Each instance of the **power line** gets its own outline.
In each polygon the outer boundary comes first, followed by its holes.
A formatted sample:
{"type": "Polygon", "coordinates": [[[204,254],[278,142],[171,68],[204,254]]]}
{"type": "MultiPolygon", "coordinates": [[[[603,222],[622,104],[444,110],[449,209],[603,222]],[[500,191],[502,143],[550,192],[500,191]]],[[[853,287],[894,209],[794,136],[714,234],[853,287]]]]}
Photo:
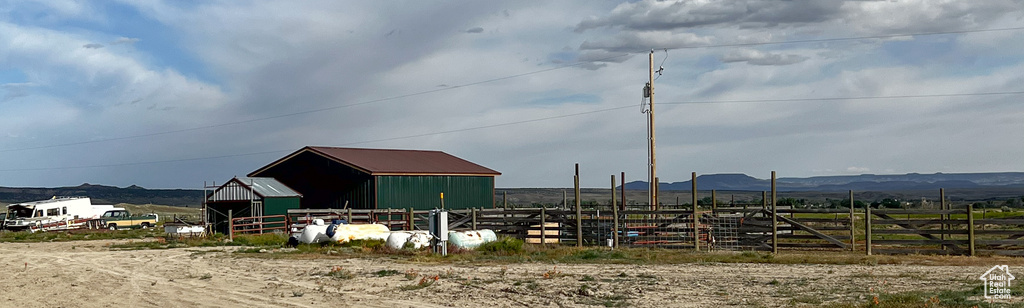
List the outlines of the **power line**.
{"type": "Polygon", "coordinates": [[[771,45],[794,44],[806,43],[829,42],[874,39],[882,39],[915,36],[930,36],[937,35],[960,34],[975,33],[992,32],[1011,31],[1024,30],[1024,27],[1010,27],[1008,28],[978,29],[972,30],[941,31],[937,32],[926,32],[906,34],[897,34],[851,37],[815,39],[795,40],[771,42],[732,43],[709,45],[689,46],[675,47],[666,49],[696,49],[709,48],[732,47],[760,46],[765,45],[771,45]]]}
{"type": "MultiPolygon", "coordinates": [[[[192,131],[244,124],[269,120],[285,118],[331,111],[342,108],[410,97],[422,95],[483,84],[543,73],[569,68],[575,67],[585,62],[578,62],[576,63],[566,64],[559,67],[490,79],[442,88],[423,91],[387,97],[374,99],[353,103],[310,109],[306,111],[247,120],[209,125],[182,129],[151,133],[83,141],[26,147],[0,149],[0,152],[5,152],[66,146],[96,143],[156,136],[173,134],[192,131]]],[[[608,59],[613,58],[614,56],[606,58],[608,59]]]]}
{"type": "Polygon", "coordinates": [[[1024,91],[1006,91],[1004,92],[991,92],[969,93],[934,94],[912,95],[876,96],[840,97],[804,98],[780,99],[735,100],[703,101],[664,102],[658,104],[668,104],[672,105],[689,104],[713,104],[736,103],[762,103],[785,102],[829,101],[846,100],[892,99],[923,98],[957,97],[976,96],[1015,95],[1024,94],[1024,91]]]}
{"type": "MultiPolygon", "coordinates": [[[[0,149],[0,153],[42,149],[125,140],[173,134],[192,131],[238,125],[274,119],[290,117],[327,111],[388,101],[440,92],[537,74],[579,66],[587,63],[608,61],[617,58],[628,56],[635,53],[648,51],[644,49],[605,57],[588,61],[583,61],[539,70],[516,74],[447,87],[364,101],[351,104],[339,105],[296,112],[246,120],[151,133],[99,139],[31,147],[6,149],[0,149]]],[[[922,36],[990,32],[1024,30],[1024,27],[1012,27],[1008,28],[983,29],[916,33],[836,38],[815,39],[769,42],[738,43],[692,46],[669,48],[655,48],[666,50],[666,58],[668,49],[691,49],[772,45],[824,42],[891,38],[911,36],[922,36]]]]}
{"type": "Polygon", "coordinates": [[[58,170],[81,169],[93,168],[116,167],[143,165],[178,162],[205,160],[250,156],[287,152],[295,150],[293,149],[289,150],[280,150],[250,153],[213,156],[189,158],[140,162],[93,165],[79,166],[57,167],[26,168],[16,169],[6,169],[0,170],[0,172],[17,171],[41,171],[58,170]]]}
{"type": "MultiPolygon", "coordinates": [[[[773,99],[743,100],[697,101],[684,101],[660,103],[672,105],[695,104],[761,103],[798,102],[817,101],[856,100],[883,99],[899,99],[922,98],[986,96],[1003,95],[1022,95],[1024,91],[1005,91],[1001,92],[959,93],[908,95],[876,96],[841,97],[803,98],[773,99]]],[[[437,135],[447,134],[529,123],[579,116],[636,107],[632,104],[620,106],[593,110],[582,112],[495,124],[418,134],[337,144],[336,146],[346,146],[414,138],[437,135]]],[[[0,169],[0,172],[61,170],[129,166],[217,159],[261,155],[294,151],[293,149],[269,151],[178,159],[127,163],[79,166],[8,169],[0,169]]]]}

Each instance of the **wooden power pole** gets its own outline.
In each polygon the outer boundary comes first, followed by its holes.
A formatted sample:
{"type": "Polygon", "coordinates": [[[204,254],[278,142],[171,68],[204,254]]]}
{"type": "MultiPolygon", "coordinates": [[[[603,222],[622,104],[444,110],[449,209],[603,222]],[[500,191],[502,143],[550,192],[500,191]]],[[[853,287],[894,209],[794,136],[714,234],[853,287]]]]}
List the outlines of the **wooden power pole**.
{"type": "Polygon", "coordinates": [[[658,205],[658,200],[656,166],[655,130],[654,101],[654,76],[655,72],[654,63],[654,50],[651,50],[649,57],[649,82],[647,85],[645,93],[649,100],[649,107],[647,111],[648,115],[649,153],[649,203],[652,210],[656,210],[658,205]]]}

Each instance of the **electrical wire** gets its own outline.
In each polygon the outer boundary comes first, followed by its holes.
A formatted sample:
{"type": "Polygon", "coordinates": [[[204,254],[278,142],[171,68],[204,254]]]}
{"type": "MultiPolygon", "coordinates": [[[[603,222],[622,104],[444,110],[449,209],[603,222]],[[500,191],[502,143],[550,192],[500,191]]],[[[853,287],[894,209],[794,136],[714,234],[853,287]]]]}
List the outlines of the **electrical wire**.
{"type": "Polygon", "coordinates": [[[664,69],[664,65],[667,60],[668,56],[668,48],[664,49],[665,56],[664,56],[663,60],[659,66],[659,68],[657,71],[658,75],[659,76],[655,77],[654,81],[657,81],[662,75],[662,73],[664,69]]]}
{"type": "Polygon", "coordinates": [[[992,32],[1011,31],[1024,30],[1024,27],[1009,27],[1007,28],[979,29],[971,30],[944,31],[903,34],[880,35],[836,38],[815,39],[795,40],[788,41],[766,42],[736,43],[706,45],[690,46],[686,46],[667,48],[672,50],[681,49],[696,49],[709,48],[732,47],[758,46],[769,45],[796,44],[806,43],[829,42],[858,40],[895,38],[913,36],[930,36],[937,35],[958,34],[977,33],[992,32]]]}
{"type": "Polygon", "coordinates": [[[766,103],[789,102],[827,101],[850,100],[890,99],[927,98],[955,97],[978,96],[1013,95],[1019,95],[1024,94],[1024,91],[1005,91],[1001,92],[958,93],[944,94],[901,95],[881,96],[836,97],[806,98],[774,99],[738,100],[699,101],[662,102],[658,104],[674,105],[689,104],[717,104],[740,103],[766,103]]]}
{"type": "MultiPolygon", "coordinates": [[[[648,49],[613,55],[588,61],[582,61],[539,70],[462,84],[439,89],[435,89],[364,101],[351,104],[339,105],[245,120],[150,133],[98,139],[85,141],[19,148],[0,149],[0,153],[53,148],[78,145],[99,143],[174,134],[179,133],[244,124],[274,119],[290,117],[370,104],[429,94],[527,76],[574,67],[594,62],[604,62],[642,52],[648,49]]],[[[823,42],[893,38],[911,36],[923,36],[1008,31],[1024,30],[1024,26],[1005,28],[983,29],[902,34],[852,37],[766,42],[738,43],[664,48],[667,60],[667,50],[755,46],[823,42]]]]}
{"type": "MultiPolygon", "coordinates": [[[[987,96],[1002,95],[1022,95],[1024,91],[1004,91],[1001,92],[959,93],[937,94],[877,96],[840,97],[804,98],[770,99],[746,100],[696,101],[683,101],[659,103],[669,105],[696,104],[765,103],[852,100],[925,98],[952,97],[987,96]]],[[[430,136],[516,125],[586,115],[634,107],[632,104],[628,105],[539,118],[457,129],[379,139],[368,140],[339,144],[334,146],[347,146],[430,136]]],[[[167,163],[219,159],[290,152],[295,149],[283,149],[279,150],[189,158],[165,160],[110,164],[75,166],[5,169],[0,169],[0,172],[33,171],[42,171],[113,167],[145,165],[167,163]]]]}

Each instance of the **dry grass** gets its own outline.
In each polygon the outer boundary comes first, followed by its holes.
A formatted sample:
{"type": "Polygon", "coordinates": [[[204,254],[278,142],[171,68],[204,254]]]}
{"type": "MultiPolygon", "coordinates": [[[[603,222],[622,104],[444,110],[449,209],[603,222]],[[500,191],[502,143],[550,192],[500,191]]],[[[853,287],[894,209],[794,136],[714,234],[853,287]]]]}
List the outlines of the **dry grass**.
{"type": "MultiPolygon", "coordinates": [[[[581,248],[568,246],[524,244],[520,251],[457,250],[451,249],[448,256],[433,255],[428,249],[395,252],[385,247],[341,247],[331,244],[315,245],[300,245],[296,250],[256,254],[251,256],[271,258],[307,258],[314,257],[337,258],[378,258],[401,259],[407,262],[434,264],[483,263],[492,264],[509,264],[525,262],[543,263],[590,264],[649,264],[738,263],[803,264],[837,264],[878,265],[882,264],[956,266],[989,266],[993,264],[1024,265],[1024,258],[1005,257],[1001,256],[980,257],[926,255],[879,255],[867,256],[860,252],[836,251],[785,251],[778,254],[751,251],[739,252],[696,252],[688,250],[649,248],[619,248],[614,250],[604,247],[587,247],[581,248]]],[[[263,243],[267,246],[277,246],[270,243],[263,243]]]]}
{"type": "Polygon", "coordinates": [[[134,215],[154,213],[158,214],[161,221],[171,221],[174,216],[182,217],[182,216],[186,217],[190,220],[197,220],[201,213],[201,208],[189,207],[182,207],[161,205],[149,204],[141,204],[143,205],[133,204],[121,203],[114,206],[124,208],[134,215]]]}

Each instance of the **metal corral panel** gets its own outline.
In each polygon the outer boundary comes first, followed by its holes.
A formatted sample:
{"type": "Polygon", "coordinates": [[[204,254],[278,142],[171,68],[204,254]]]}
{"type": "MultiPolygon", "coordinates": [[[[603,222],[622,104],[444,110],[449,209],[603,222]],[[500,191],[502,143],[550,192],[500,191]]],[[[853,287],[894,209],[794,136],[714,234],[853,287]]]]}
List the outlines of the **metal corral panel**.
{"type": "Polygon", "coordinates": [[[494,176],[377,176],[377,208],[402,208],[431,209],[440,207],[440,193],[444,192],[445,200],[445,208],[450,209],[461,209],[473,207],[484,207],[489,208],[493,206],[494,182],[494,176]]]}

